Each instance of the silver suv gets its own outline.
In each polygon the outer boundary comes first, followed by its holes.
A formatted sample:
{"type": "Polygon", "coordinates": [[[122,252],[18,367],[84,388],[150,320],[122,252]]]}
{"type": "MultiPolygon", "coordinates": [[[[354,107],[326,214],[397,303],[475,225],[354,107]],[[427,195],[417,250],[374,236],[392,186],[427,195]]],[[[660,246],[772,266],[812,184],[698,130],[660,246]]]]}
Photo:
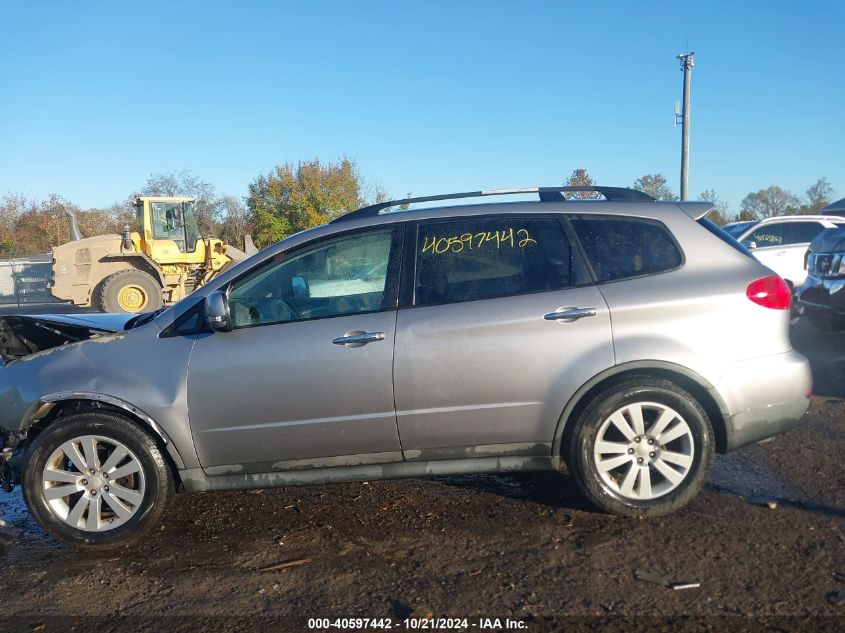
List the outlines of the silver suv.
{"type": "Polygon", "coordinates": [[[562,192],[586,189],[559,187],[432,196],[375,205],[290,237],[244,261],[171,308],[129,319],[115,315],[71,317],[4,317],[0,322],[0,420],[4,441],[0,471],[6,489],[20,481],[29,510],[48,533],[76,545],[106,546],[127,541],[160,521],[174,493],[464,473],[557,470],[564,461],[581,491],[599,508],[626,516],[655,516],[683,507],[701,488],[714,455],[766,438],[793,426],[806,411],[812,382],[807,360],[791,348],[789,337],[790,295],[788,286],[706,218],[710,203],[657,202],[638,191],[597,187],[607,200],[566,200],[562,192]],[[540,201],[469,205],[382,212],[394,205],[509,193],[539,193],[540,201]]]}

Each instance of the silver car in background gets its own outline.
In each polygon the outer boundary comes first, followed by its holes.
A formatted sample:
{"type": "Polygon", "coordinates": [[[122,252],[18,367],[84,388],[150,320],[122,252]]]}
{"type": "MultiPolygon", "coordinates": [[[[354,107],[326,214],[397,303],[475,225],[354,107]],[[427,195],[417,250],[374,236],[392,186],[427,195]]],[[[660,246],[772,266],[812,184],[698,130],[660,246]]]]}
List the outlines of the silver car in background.
{"type": "Polygon", "coordinates": [[[171,308],[116,324],[48,317],[0,318],[0,426],[3,442],[0,478],[7,489],[20,482],[30,511],[48,533],[78,546],[108,546],[134,539],[161,519],[174,493],[451,474],[558,469],[564,462],[581,491],[599,508],[625,516],[656,516],[683,507],[702,486],[714,455],[775,435],[796,424],[808,407],[812,381],[807,360],[790,347],[790,288],[704,217],[713,205],[705,202],[658,202],[635,190],[597,187],[607,200],[566,200],[563,193],[585,188],[555,187],[432,196],[374,205],[287,238],[234,267],[171,308]],[[389,207],[509,193],[539,193],[540,202],[481,203],[387,212],[389,207]]]}

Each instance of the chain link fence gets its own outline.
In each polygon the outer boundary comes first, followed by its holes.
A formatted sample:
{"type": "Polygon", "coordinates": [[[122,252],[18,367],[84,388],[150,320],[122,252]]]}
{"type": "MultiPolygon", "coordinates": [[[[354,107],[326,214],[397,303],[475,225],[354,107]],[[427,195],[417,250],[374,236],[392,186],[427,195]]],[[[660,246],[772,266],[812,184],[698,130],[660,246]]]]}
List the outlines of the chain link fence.
{"type": "Polygon", "coordinates": [[[0,260],[0,306],[17,305],[39,303],[58,303],[57,299],[50,293],[48,283],[52,275],[52,264],[49,256],[7,260],[0,260]]]}

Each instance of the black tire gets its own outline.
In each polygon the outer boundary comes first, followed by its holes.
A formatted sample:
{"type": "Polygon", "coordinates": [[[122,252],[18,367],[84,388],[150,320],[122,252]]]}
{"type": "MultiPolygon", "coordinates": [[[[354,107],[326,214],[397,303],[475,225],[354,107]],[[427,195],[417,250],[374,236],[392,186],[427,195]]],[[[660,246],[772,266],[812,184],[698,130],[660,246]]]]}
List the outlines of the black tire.
{"type": "Polygon", "coordinates": [[[136,313],[147,312],[159,309],[163,305],[162,290],[158,282],[150,275],[142,271],[133,269],[117,272],[104,279],[99,286],[96,304],[102,312],[113,313],[136,313]],[[121,301],[122,291],[132,287],[135,291],[132,296],[142,296],[144,301],[136,307],[121,301]]]}
{"type": "Polygon", "coordinates": [[[169,506],[175,492],[174,475],[154,440],[136,424],[121,415],[109,412],[90,412],[70,415],[55,422],[39,433],[28,449],[22,476],[23,495],[30,512],[42,528],[53,537],[75,546],[102,549],[121,546],[135,541],[159,522],[169,506]],[[145,481],[143,497],[133,515],[120,526],[100,532],[88,531],[72,527],[54,512],[44,494],[43,471],[54,451],[70,440],[87,435],[94,435],[118,441],[130,450],[140,464],[145,481]]]}
{"type": "MultiPolygon", "coordinates": [[[[699,491],[707,477],[714,455],[713,430],[706,412],[691,394],[670,381],[654,377],[642,376],[625,379],[596,395],[586,406],[569,434],[564,456],[571,474],[582,492],[593,504],[610,513],[631,517],[652,517],[668,514],[686,505],[699,491]],[[664,494],[650,499],[641,499],[621,494],[620,490],[604,480],[597,466],[594,450],[600,429],[609,417],[624,407],[637,403],[655,403],[676,411],[686,423],[690,432],[682,441],[692,443],[692,462],[684,477],[677,486],[664,494]]],[[[646,433],[655,421],[647,421],[646,433]]],[[[659,453],[666,448],[654,443],[659,453]]],[[[626,463],[619,466],[620,473],[626,470],[626,463]]],[[[636,441],[648,440],[648,435],[636,441]]],[[[617,476],[607,472],[605,476],[617,476]]],[[[644,450],[651,450],[643,444],[644,450]]]]}

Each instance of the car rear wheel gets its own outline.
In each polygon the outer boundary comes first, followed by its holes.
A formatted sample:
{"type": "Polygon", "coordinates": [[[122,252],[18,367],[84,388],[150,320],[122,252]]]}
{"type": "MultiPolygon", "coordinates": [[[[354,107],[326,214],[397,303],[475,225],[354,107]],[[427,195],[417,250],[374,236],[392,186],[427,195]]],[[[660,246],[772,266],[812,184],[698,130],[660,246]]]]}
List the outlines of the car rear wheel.
{"type": "Polygon", "coordinates": [[[642,517],[663,515],[684,506],[697,494],[705,480],[713,458],[713,431],[706,413],[692,395],[670,381],[647,377],[635,377],[618,383],[594,397],[580,415],[569,437],[567,460],[571,473],[582,492],[598,507],[619,515],[642,517]]]}
{"type": "Polygon", "coordinates": [[[108,412],[91,412],[67,416],[49,426],[36,437],[29,449],[22,479],[24,497],[31,513],[46,532],[72,545],[105,547],[121,545],[136,539],[159,521],[171,501],[174,491],[173,474],[153,439],[135,424],[120,415],[108,412]]]}

